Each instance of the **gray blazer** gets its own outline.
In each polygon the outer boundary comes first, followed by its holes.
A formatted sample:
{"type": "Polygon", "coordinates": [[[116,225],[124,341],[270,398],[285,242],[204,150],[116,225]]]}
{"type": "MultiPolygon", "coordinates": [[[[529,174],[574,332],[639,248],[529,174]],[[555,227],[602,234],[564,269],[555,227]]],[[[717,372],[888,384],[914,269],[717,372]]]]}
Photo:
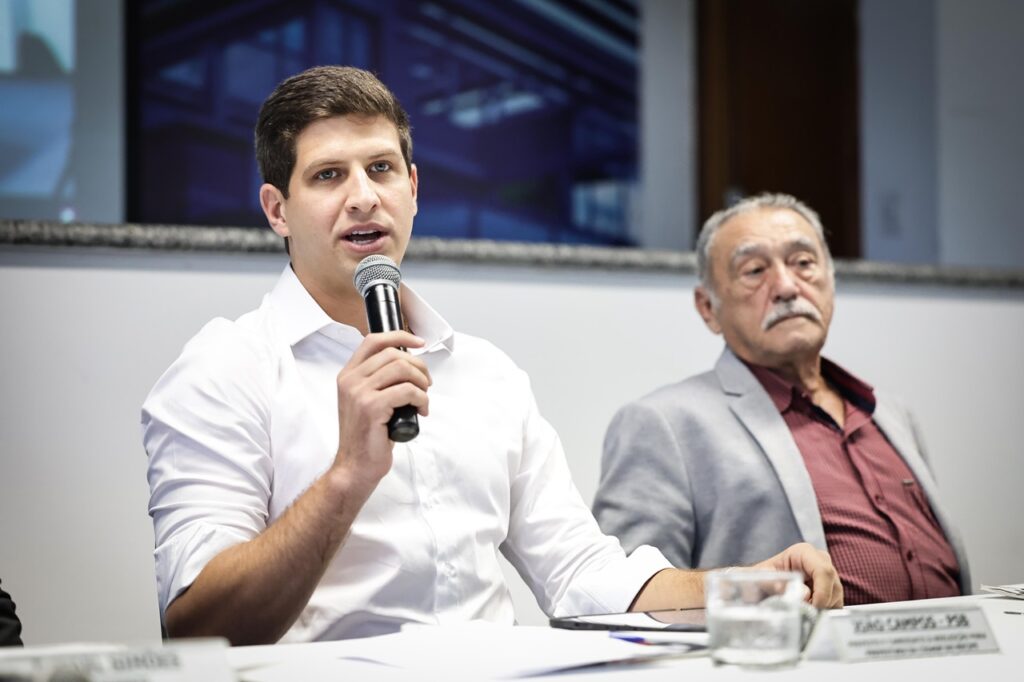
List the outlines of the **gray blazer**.
{"type": "MultiPolygon", "coordinates": [[[[802,541],[826,550],[824,531],[812,483],[790,430],[766,391],[747,367],[726,347],[713,370],[660,389],[622,408],[614,417],[605,437],[600,483],[593,509],[603,531],[619,537],[627,552],[643,544],[654,545],[676,566],[701,568],[754,563],[774,555],[790,545],[802,541]]],[[[939,499],[911,413],[879,392],[873,420],[914,473],[960,564],[960,585],[964,595],[972,592],[965,549],[939,499]]]]}

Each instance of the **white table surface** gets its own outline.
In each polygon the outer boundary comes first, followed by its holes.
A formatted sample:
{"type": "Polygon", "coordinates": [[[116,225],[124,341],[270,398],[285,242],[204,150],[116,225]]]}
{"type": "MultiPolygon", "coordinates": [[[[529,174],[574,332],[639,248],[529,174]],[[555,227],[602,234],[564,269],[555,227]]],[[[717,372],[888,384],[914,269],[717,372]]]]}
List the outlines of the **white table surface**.
{"type": "MultiPolygon", "coordinates": [[[[544,639],[564,637],[566,633],[545,628],[520,628],[489,626],[484,635],[475,635],[470,646],[447,641],[430,653],[411,649],[421,645],[425,639],[393,634],[388,641],[378,638],[307,644],[233,648],[228,651],[229,662],[242,680],[273,682],[300,679],[307,681],[348,679],[371,680],[430,679],[462,680],[483,679],[481,671],[494,661],[521,660],[525,665],[543,656],[544,639]],[[389,652],[413,662],[424,660],[429,667],[392,668],[358,658],[380,650],[384,644],[389,652]]],[[[730,666],[713,666],[708,657],[652,661],[639,664],[605,666],[575,672],[527,678],[534,680],[560,679],[565,682],[632,680],[686,680],[779,678],[828,682],[941,681],[987,682],[991,680],[1024,680],[1024,616],[1005,612],[1024,612],[1024,601],[984,595],[903,603],[907,607],[977,604],[983,607],[1002,653],[851,663],[836,661],[804,661],[792,668],[774,671],[750,671],[730,666]]],[[[898,604],[881,604],[880,608],[890,608],[898,604]]]]}

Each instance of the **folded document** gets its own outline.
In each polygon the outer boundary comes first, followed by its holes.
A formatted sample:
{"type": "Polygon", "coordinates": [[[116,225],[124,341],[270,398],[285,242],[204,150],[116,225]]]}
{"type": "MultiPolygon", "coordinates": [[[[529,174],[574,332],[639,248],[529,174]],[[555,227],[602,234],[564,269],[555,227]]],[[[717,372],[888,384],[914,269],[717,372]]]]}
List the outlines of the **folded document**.
{"type": "Polygon", "coordinates": [[[1005,597],[1024,600],[1024,584],[993,586],[981,584],[981,591],[1005,597]]]}

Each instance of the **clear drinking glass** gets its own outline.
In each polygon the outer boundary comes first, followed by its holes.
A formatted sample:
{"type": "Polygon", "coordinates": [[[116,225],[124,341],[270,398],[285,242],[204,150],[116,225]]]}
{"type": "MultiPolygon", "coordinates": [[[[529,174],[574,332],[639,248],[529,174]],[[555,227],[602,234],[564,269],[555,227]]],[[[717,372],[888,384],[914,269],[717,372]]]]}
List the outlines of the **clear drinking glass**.
{"type": "Polygon", "coordinates": [[[780,667],[794,664],[799,659],[802,637],[802,606],[804,591],[802,576],[794,572],[736,569],[710,571],[706,577],[707,626],[711,659],[717,664],[728,663],[751,667],[780,667]]]}

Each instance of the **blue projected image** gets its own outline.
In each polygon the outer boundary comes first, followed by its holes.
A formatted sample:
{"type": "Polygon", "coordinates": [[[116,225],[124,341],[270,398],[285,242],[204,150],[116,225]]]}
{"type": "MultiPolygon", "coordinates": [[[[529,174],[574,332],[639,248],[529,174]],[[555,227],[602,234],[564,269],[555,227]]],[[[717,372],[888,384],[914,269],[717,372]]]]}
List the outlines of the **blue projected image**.
{"type": "Polygon", "coordinates": [[[74,0],[8,0],[0,4],[0,119],[0,215],[7,218],[44,218],[70,220],[75,218],[75,185],[71,171],[74,112],[74,92],[73,77],[75,68],[74,21],[74,0]]]}
{"type": "Polygon", "coordinates": [[[283,78],[317,64],[348,64],[373,70],[395,92],[411,116],[421,186],[416,235],[628,245],[637,178],[638,11],[634,0],[604,0],[584,3],[559,0],[518,0],[493,4],[464,0],[308,0],[204,3],[187,0],[149,0],[128,4],[137,98],[128,104],[136,135],[129,141],[132,187],[129,221],[262,227],[266,224],[257,200],[260,181],[253,158],[252,131],[260,103],[283,78]]]}

